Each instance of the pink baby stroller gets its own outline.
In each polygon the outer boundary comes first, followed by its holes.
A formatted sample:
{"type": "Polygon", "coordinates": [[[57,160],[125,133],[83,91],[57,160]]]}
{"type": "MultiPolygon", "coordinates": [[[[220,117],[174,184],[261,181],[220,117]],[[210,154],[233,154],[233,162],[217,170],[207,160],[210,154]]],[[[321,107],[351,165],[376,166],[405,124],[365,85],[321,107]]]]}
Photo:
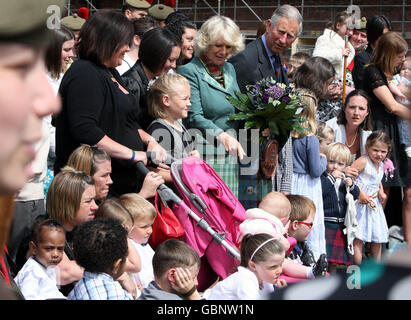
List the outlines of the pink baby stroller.
{"type": "Polygon", "coordinates": [[[222,280],[235,271],[240,259],[240,255],[236,245],[239,243],[240,236],[239,225],[245,220],[245,209],[220,177],[216,173],[212,167],[204,161],[195,157],[190,157],[173,162],[171,166],[171,174],[175,185],[182,196],[183,203],[174,202],[173,211],[179,219],[185,230],[185,236],[181,239],[195,249],[202,259],[202,267],[198,278],[200,290],[205,289],[213,282],[211,278],[217,274],[222,280]],[[187,206],[194,214],[187,213],[187,206]]]}
{"type": "MultiPolygon", "coordinates": [[[[198,289],[202,291],[208,287],[219,277],[223,279],[236,270],[240,260],[240,253],[236,246],[239,242],[240,236],[239,226],[245,219],[245,209],[220,177],[216,173],[213,168],[204,161],[195,157],[190,157],[174,161],[171,165],[171,174],[175,185],[182,199],[171,189],[163,184],[158,187],[157,192],[164,204],[170,201],[174,203],[172,209],[185,230],[185,235],[180,239],[193,247],[202,259],[201,269],[198,278],[199,282],[198,289]]],[[[144,176],[149,171],[141,161],[135,165],[144,176]]]]}

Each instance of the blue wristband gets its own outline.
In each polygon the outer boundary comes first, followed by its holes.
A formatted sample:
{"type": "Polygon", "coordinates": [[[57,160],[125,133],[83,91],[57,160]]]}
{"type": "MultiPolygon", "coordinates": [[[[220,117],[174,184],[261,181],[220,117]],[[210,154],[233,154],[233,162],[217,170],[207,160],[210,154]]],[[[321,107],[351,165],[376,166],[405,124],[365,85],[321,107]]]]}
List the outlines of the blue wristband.
{"type": "Polygon", "coordinates": [[[135,152],[136,151],[132,150],[132,156],[130,160],[129,158],[129,162],[132,163],[134,162],[135,156],[135,152]]]}

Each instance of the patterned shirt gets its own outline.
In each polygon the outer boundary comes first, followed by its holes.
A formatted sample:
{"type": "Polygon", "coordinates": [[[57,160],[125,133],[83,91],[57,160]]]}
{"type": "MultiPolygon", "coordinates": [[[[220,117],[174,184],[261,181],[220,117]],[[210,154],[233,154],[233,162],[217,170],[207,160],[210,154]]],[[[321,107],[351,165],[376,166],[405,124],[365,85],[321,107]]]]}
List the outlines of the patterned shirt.
{"type": "Polygon", "coordinates": [[[70,300],[133,300],[132,296],[126,291],[121,287],[120,283],[114,280],[113,277],[105,273],[93,273],[85,271],[82,278],[76,284],[73,290],[69,293],[68,298],[70,300]]]}

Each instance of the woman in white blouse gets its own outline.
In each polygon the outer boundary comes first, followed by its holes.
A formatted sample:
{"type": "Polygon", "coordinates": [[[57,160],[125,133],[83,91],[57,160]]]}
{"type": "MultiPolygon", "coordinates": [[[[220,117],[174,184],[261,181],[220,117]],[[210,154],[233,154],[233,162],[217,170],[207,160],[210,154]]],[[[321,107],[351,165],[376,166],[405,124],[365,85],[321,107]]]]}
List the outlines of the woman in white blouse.
{"type": "MultiPolygon", "coordinates": [[[[351,92],[347,96],[345,102],[339,115],[327,121],[326,125],[330,127],[334,130],[334,141],[345,144],[350,150],[353,160],[365,153],[365,143],[372,130],[371,116],[369,104],[370,99],[366,92],[360,89],[351,92]]],[[[358,174],[357,170],[351,167],[347,167],[345,171],[349,175],[355,178],[358,174]]]]}

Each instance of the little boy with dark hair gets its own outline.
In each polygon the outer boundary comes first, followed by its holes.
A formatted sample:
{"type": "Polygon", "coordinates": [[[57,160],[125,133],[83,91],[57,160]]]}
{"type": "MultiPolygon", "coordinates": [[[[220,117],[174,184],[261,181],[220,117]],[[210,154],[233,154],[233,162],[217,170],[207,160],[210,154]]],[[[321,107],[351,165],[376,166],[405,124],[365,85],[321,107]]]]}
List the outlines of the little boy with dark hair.
{"type": "Polygon", "coordinates": [[[14,279],[21,292],[26,300],[64,299],[66,298],[59,290],[57,286],[59,272],[58,271],[58,264],[62,261],[64,252],[65,240],[65,233],[61,224],[55,220],[51,219],[46,219],[35,223],[30,238],[29,247],[32,254],[14,279]]]}
{"type": "Polygon", "coordinates": [[[73,248],[75,259],[78,264],[85,269],[83,276],[76,284],[74,288],[67,297],[71,300],[133,300],[132,296],[126,291],[125,291],[117,280],[123,273],[128,251],[127,232],[117,220],[110,218],[99,218],[85,222],[79,226],[74,235],[73,248]]]}
{"type": "Polygon", "coordinates": [[[176,239],[169,239],[158,246],[153,257],[153,267],[155,280],[150,283],[147,287],[143,289],[139,300],[200,300],[201,298],[197,290],[197,277],[200,266],[200,259],[196,251],[185,243],[176,239]]]}

